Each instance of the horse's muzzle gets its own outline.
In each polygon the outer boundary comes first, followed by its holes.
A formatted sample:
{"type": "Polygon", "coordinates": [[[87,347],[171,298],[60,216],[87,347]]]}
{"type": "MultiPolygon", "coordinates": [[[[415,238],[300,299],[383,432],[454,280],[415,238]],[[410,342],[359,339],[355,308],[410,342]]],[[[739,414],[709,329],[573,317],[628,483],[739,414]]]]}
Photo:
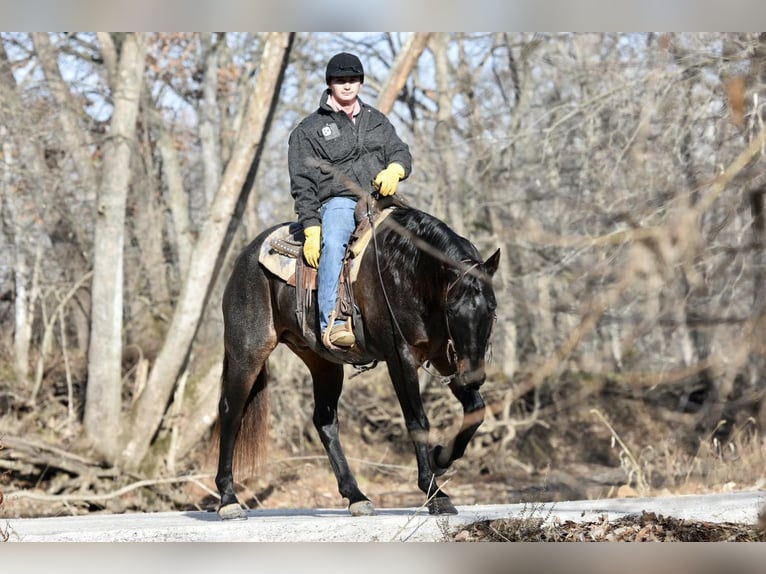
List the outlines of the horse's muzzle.
{"type": "Polygon", "coordinates": [[[486,378],[486,373],[484,368],[481,368],[461,373],[455,375],[454,380],[455,384],[461,387],[480,387],[484,382],[486,378]]]}

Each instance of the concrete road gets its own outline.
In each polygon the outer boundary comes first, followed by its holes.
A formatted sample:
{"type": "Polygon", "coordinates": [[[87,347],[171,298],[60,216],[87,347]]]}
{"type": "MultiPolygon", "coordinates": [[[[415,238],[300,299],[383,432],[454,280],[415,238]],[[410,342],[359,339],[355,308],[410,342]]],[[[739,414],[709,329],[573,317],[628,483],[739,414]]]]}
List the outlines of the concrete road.
{"type": "Polygon", "coordinates": [[[0,525],[9,536],[9,542],[163,542],[167,541],[234,542],[246,541],[279,542],[305,542],[444,541],[447,533],[456,531],[460,526],[487,519],[541,518],[547,521],[592,521],[604,516],[613,521],[625,515],[648,511],[684,519],[755,524],[766,502],[766,490],[724,494],[594,500],[502,505],[458,506],[458,515],[439,517],[429,516],[425,510],[416,508],[378,509],[376,517],[351,517],[345,510],[329,509],[261,509],[248,511],[248,521],[222,522],[214,512],[171,512],[144,514],[94,515],[47,518],[0,519],[0,525]]]}

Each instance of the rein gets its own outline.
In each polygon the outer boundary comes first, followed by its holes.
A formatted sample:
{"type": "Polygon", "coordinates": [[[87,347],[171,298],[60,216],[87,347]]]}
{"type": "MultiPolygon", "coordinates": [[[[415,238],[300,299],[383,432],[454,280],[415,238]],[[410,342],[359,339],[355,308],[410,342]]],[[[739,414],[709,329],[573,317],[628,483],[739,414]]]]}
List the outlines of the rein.
{"type": "MultiPolygon", "coordinates": [[[[366,217],[369,219],[371,227],[371,233],[377,273],[379,281],[384,298],[392,323],[395,327],[403,341],[407,342],[397,320],[388,296],[384,283],[381,270],[379,252],[377,243],[376,232],[377,228],[370,208],[371,202],[367,206],[366,217]]],[[[400,361],[401,363],[401,357],[399,357],[400,361]]]]}

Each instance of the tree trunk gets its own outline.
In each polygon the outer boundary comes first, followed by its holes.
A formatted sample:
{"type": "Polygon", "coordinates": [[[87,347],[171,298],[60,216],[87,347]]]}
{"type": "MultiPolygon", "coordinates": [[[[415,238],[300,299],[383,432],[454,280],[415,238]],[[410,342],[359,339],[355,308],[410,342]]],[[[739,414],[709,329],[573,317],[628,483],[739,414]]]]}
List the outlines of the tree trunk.
{"type": "MultiPolygon", "coordinates": [[[[59,220],[54,226],[68,229],[67,240],[53,244],[54,257],[67,262],[63,272],[73,281],[78,281],[88,273],[91,267],[92,239],[84,222],[93,220],[95,216],[94,207],[99,184],[98,175],[90,150],[93,145],[80,121],[81,108],[71,94],[58,66],[57,51],[52,47],[47,33],[32,33],[31,37],[53,101],[56,107],[55,116],[59,129],[56,138],[74,166],[74,173],[68,170],[54,174],[47,169],[40,139],[34,137],[26,141],[19,141],[19,149],[28,169],[46,187],[36,198],[40,202],[56,184],[46,178],[63,177],[75,182],[73,193],[67,195],[66,199],[60,198],[59,220]]],[[[84,292],[75,296],[79,304],[70,307],[79,348],[86,349],[90,338],[90,293],[84,292]]],[[[48,210],[54,218],[57,210],[48,210]]]]}
{"type": "Polygon", "coordinates": [[[122,45],[114,94],[114,105],[109,136],[104,145],[102,184],[99,192],[95,233],[92,296],[91,340],[88,359],[88,377],[84,422],[86,432],[99,452],[112,462],[117,454],[120,415],[122,402],[122,375],[123,249],[125,229],[125,208],[131,170],[130,162],[143,78],[145,46],[143,35],[127,34],[122,45]]]}
{"type": "Polygon", "coordinates": [[[460,178],[458,170],[459,163],[457,158],[452,140],[452,125],[453,109],[452,102],[455,96],[454,90],[450,87],[450,75],[448,53],[450,38],[449,33],[440,33],[435,35],[433,43],[433,50],[436,63],[437,100],[438,106],[433,142],[437,148],[435,156],[441,164],[438,171],[440,175],[439,185],[434,196],[434,210],[437,216],[446,220],[458,234],[464,235],[463,202],[461,191],[457,189],[460,178]]]}
{"type": "MultiPolygon", "coordinates": [[[[71,155],[81,181],[82,197],[88,200],[95,200],[98,179],[89,150],[90,145],[85,136],[87,132],[81,128],[79,120],[75,111],[78,107],[72,100],[71,94],[59,71],[57,60],[57,54],[50,45],[50,41],[47,33],[31,33],[33,42],[50,91],[58,107],[58,117],[61,128],[61,136],[66,149],[71,155]]],[[[81,245],[88,244],[84,240],[81,245]]]]}
{"type": "Polygon", "coordinates": [[[162,349],[151,371],[144,391],[135,403],[123,428],[122,447],[118,462],[124,468],[135,470],[140,466],[149,449],[152,437],[160,425],[177,380],[184,367],[212,285],[233,215],[242,195],[247,196],[256,172],[262,146],[270,125],[293,39],[293,33],[271,33],[266,43],[256,85],[248,101],[246,115],[232,156],[192,254],[189,270],[162,349]]]}
{"type": "Polygon", "coordinates": [[[204,76],[202,84],[203,97],[198,112],[200,120],[199,131],[202,154],[205,205],[210,205],[220,185],[222,168],[221,160],[220,119],[218,104],[218,49],[222,41],[219,37],[216,41],[211,33],[202,34],[204,69],[204,76]]]}
{"type": "MultiPolygon", "coordinates": [[[[759,374],[755,376],[758,393],[766,397],[766,386],[763,382],[762,374],[766,368],[766,359],[764,359],[764,341],[766,337],[766,258],[766,185],[758,185],[748,192],[752,220],[752,238],[754,249],[752,260],[754,272],[753,284],[754,288],[753,298],[754,322],[755,326],[751,340],[752,371],[759,374]]],[[[752,58],[752,73],[751,82],[754,86],[755,95],[750,99],[755,104],[760,102],[758,108],[754,106],[750,113],[751,123],[748,139],[757,137],[755,131],[766,129],[766,107],[763,103],[766,98],[766,33],[760,33],[752,58]]],[[[758,422],[761,428],[766,428],[766,400],[762,400],[758,415],[758,422]]],[[[754,167],[757,171],[752,180],[760,183],[764,181],[765,171],[762,161],[754,167]]],[[[765,155],[761,151],[761,159],[765,155]]]]}
{"type": "Polygon", "coordinates": [[[3,209],[3,223],[12,240],[13,246],[14,308],[14,333],[13,338],[14,360],[13,364],[16,379],[25,389],[28,385],[29,365],[29,354],[32,330],[32,320],[33,316],[31,309],[34,304],[34,299],[27,288],[30,282],[30,271],[26,254],[19,244],[22,227],[18,221],[15,195],[12,190],[13,149],[8,131],[4,125],[0,124],[0,137],[2,141],[3,172],[2,177],[2,192],[0,196],[5,198],[4,205],[0,205],[3,209]]]}
{"type": "MultiPolygon", "coordinates": [[[[763,269],[766,262],[766,215],[764,211],[764,200],[766,196],[766,185],[761,184],[766,176],[766,169],[761,161],[755,168],[753,180],[760,183],[748,193],[752,220],[753,243],[755,248],[754,258],[754,292],[753,297],[755,309],[766,310],[766,274],[763,269]]],[[[750,82],[754,87],[754,94],[750,100],[755,104],[760,103],[750,111],[751,125],[746,138],[749,142],[757,136],[757,131],[761,130],[766,123],[766,106],[762,102],[766,101],[766,33],[760,33],[752,58],[752,75],[750,82]]]]}
{"type": "Polygon", "coordinates": [[[420,56],[427,46],[431,33],[417,32],[411,34],[396,57],[390,69],[388,79],[379,93],[377,104],[378,109],[385,114],[389,113],[417,62],[420,56]]]}
{"type": "Polygon", "coordinates": [[[5,234],[9,236],[13,251],[12,263],[14,291],[13,367],[17,381],[26,389],[29,385],[29,362],[35,306],[38,294],[39,265],[44,233],[34,222],[37,218],[34,210],[28,207],[39,188],[43,187],[49,175],[42,157],[42,152],[31,139],[19,134],[18,126],[25,123],[23,100],[19,94],[4,45],[0,41],[0,138],[3,158],[2,189],[0,206],[5,234]],[[29,236],[34,228],[40,235],[36,241],[29,236]],[[34,264],[29,266],[33,258],[34,264]]]}
{"type": "MultiPolygon", "coordinates": [[[[131,215],[126,226],[132,248],[125,250],[130,259],[126,263],[126,269],[135,269],[140,272],[126,275],[125,286],[126,292],[147,295],[126,302],[125,315],[130,318],[133,335],[132,340],[152,356],[160,347],[164,330],[161,326],[162,318],[170,315],[172,311],[171,298],[166,267],[163,236],[165,208],[162,201],[161,184],[158,174],[153,170],[153,151],[148,129],[143,129],[141,133],[140,151],[133,155],[133,183],[128,199],[128,211],[131,215]]],[[[145,94],[142,98],[140,125],[148,126],[150,112],[145,104],[147,98],[145,94]]]]}
{"type": "MultiPolygon", "coordinates": [[[[152,108],[149,112],[149,121],[155,133],[156,145],[161,158],[162,173],[167,192],[166,202],[170,211],[172,222],[172,230],[169,234],[170,240],[174,244],[178,262],[178,283],[182,284],[187,275],[190,257],[194,242],[192,224],[190,217],[189,198],[188,194],[184,187],[183,175],[173,139],[157,109],[152,108]]],[[[147,106],[152,105],[149,98],[145,98],[147,106]]]]}

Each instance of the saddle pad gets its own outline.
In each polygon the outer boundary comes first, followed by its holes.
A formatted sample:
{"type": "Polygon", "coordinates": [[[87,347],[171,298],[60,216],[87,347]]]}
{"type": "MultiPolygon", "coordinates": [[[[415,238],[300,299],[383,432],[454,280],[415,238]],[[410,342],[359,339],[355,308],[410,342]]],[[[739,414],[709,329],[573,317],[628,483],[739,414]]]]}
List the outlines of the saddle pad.
{"type": "MultiPolygon", "coordinates": [[[[266,237],[261,246],[259,261],[271,272],[287,282],[293,284],[296,267],[296,259],[282,254],[273,247],[272,242],[279,240],[286,240],[290,242],[296,242],[295,234],[300,234],[302,239],[302,227],[296,223],[286,223],[278,227],[266,237]]],[[[356,280],[358,272],[359,262],[370,241],[372,234],[372,228],[368,227],[349,247],[350,254],[349,261],[349,269],[352,285],[356,280]]],[[[379,213],[374,223],[376,227],[396,208],[387,208],[379,213]]]]}
{"type": "Polygon", "coordinates": [[[266,237],[261,246],[259,257],[259,262],[271,272],[286,282],[290,282],[294,278],[296,263],[296,259],[281,254],[272,247],[272,241],[279,239],[292,239],[294,234],[298,232],[302,232],[302,228],[297,223],[287,223],[278,227],[266,237]]]}

